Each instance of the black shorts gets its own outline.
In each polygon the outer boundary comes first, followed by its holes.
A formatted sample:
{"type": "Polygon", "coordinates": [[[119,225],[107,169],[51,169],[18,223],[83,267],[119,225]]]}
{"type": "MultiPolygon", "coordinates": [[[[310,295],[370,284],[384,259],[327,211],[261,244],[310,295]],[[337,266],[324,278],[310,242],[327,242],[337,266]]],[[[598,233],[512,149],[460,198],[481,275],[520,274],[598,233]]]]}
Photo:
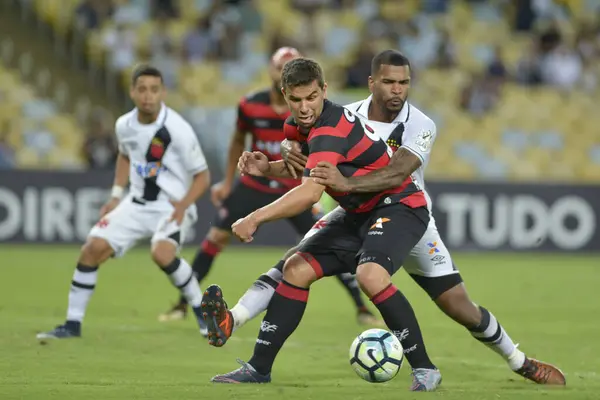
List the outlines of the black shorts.
{"type": "Polygon", "coordinates": [[[374,262],[382,266],[392,275],[400,269],[411,250],[419,241],[425,232],[429,222],[429,213],[426,207],[412,208],[402,204],[396,204],[376,209],[368,213],[353,214],[347,213],[341,209],[333,213],[325,226],[312,236],[302,241],[298,248],[298,252],[313,268],[319,277],[335,275],[346,272],[355,274],[357,265],[369,262],[374,262]]]}
{"type": "MultiPolygon", "coordinates": [[[[256,210],[273,202],[282,196],[281,194],[266,193],[247,186],[240,182],[238,182],[227,199],[223,203],[222,207],[218,211],[214,226],[220,229],[231,232],[231,227],[238,219],[243,218],[256,210]]],[[[320,216],[315,216],[310,209],[302,213],[289,219],[297,233],[302,236],[308,232],[320,216]]]]}

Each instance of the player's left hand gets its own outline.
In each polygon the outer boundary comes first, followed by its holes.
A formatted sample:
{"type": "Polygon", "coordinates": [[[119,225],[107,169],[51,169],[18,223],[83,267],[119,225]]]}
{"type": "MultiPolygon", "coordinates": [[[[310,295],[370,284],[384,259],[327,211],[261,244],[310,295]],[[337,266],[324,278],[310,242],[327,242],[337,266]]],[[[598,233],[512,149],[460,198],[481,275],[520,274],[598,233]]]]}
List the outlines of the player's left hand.
{"type": "Polygon", "coordinates": [[[187,207],[181,202],[179,202],[171,200],[170,203],[173,205],[174,209],[172,214],[169,220],[169,222],[174,221],[176,221],[178,225],[181,225],[185,216],[185,214],[187,207]]]}
{"type": "Polygon", "coordinates": [[[351,188],[350,187],[347,178],[343,176],[337,167],[327,162],[320,162],[311,170],[310,175],[316,183],[326,186],[337,192],[349,192],[351,188]]]}
{"type": "Polygon", "coordinates": [[[250,243],[253,239],[253,234],[257,231],[258,225],[252,217],[251,215],[246,217],[238,220],[232,225],[232,231],[235,236],[241,241],[246,243],[250,243]]]}

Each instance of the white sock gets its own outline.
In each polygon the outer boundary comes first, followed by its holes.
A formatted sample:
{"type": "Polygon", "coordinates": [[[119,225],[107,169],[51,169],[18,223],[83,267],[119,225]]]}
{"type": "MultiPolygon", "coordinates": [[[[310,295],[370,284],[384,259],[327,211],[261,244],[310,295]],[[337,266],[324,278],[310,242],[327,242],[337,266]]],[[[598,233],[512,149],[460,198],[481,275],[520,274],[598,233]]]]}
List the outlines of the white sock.
{"type": "Polygon", "coordinates": [[[176,258],[171,264],[163,269],[163,270],[167,275],[174,286],[178,288],[191,306],[195,308],[200,306],[202,298],[202,293],[197,280],[189,264],[184,259],[176,258]]]}
{"type": "Polygon", "coordinates": [[[94,291],[97,280],[98,267],[90,267],[78,264],[73,276],[72,282],[69,294],[68,308],[67,313],[67,321],[75,321],[82,322],[90,299],[94,291]]]}
{"type": "Polygon", "coordinates": [[[494,351],[505,359],[509,365],[511,369],[516,370],[522,367],[525,360],[525,354],[519,350],[510,337],[499,323],[493,314],[483,307],[479,306],[482,316],[482,320],[479,326],[470,330],[472,336],[494,351]]]}
{"type": "Polygon", "coordinates": [[[238,301],[238,303],[230,310],[234,319],[234,331],[266,310],[270,301],[274,294],[277,286],[282,279],[282,272],[275,268],[271,268],[267,273],[260,276],[238,301]]]}

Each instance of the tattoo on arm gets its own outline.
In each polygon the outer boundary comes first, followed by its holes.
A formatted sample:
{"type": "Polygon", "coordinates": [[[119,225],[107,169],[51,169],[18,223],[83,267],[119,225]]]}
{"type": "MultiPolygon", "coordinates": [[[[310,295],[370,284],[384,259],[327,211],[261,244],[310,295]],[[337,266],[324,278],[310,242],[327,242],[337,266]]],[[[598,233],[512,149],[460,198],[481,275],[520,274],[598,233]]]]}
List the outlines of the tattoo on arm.
{"type": "Polygon", "coordinates": [[[368,193],[391,189],[401,186],[408,176],[414,172],[421,164],[420,158],[410,151],[401,147],[395,153],[386,167],[374,171],[364,176],[348,178],[348,182],[352,188],[351,191],[357,193],[368,193]]]}

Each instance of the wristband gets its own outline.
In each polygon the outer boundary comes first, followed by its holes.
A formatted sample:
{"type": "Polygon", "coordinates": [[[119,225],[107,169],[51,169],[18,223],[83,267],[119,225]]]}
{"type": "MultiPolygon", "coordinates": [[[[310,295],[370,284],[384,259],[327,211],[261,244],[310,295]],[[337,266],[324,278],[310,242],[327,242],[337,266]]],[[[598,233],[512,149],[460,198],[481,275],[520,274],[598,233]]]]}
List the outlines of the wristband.
{"type": "Polygon", "coordinates": [[[124,188],[120,186],[115,185],[112,187],[111,196],[113,198],[121,199],[123,196],[124,192],[124,188]]]}

